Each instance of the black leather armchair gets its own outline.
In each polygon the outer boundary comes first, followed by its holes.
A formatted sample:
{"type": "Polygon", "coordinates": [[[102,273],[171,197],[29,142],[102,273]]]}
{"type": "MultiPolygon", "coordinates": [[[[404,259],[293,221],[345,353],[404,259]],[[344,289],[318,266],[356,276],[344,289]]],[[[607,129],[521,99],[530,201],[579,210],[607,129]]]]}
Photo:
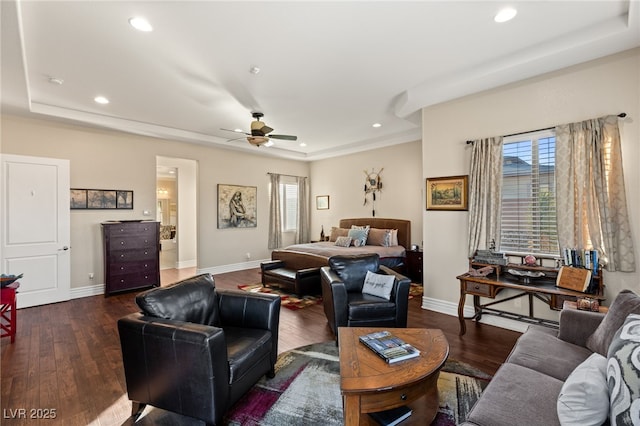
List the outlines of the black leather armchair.
{"type": "Polygon", "coordinates": [[[379,256],[375,254],[349,256],[334,256],[329,259],[329,266],[321,267],[321,281],[324,310],[330,326],[337,338],[338,327],[394,327],[403,328],[407,326],[408,299],[410,280],[406,277],[384,266],[379,264],[379,256]],[[367,271],[382,274],[393,275],[395,280],[391,294],[390,300],[367,294],[362,293],[363,286],[367,271]]]}
{"type": "Polygon", "coordinates": [[[133,402],[132,415],[136,421],[147,404],[163,409],[199,419],[210,425],[220,424],[226,411],[264,375],[274,377],[277,353],[280,301],[279,296],[216,289],[213,277],[208,274],[202,274],[166,287],[153,288],[136,296],[136,302],[142,311],[121,318],[118,323],[128,395],[133,402]]]}

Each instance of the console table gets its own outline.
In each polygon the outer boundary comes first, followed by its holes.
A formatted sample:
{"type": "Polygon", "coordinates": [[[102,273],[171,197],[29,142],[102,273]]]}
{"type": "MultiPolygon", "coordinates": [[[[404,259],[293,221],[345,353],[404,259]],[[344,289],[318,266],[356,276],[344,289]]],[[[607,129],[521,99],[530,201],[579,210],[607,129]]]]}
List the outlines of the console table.
{"type": "Polygon", "coordinates": [[[602,289],[602,281],[600,276],[600,291],[596,294],[589,294],[555,287],[555,276],[547,279],[537,279],[526,285],[520,280],[507,273],[501,274],[492,274],[488,276],[474,276],[466,273],[456,277],[460,283],[460,298],[458,308],[458,316],[460,324],[460,335],[464,335],[466,331],[465,319],[480,320],[483,314],[502,316],[507,318],[550,327],[557,327],[559,322],[535,317],[533,307],[534,297],[549,305],[550,309],[558,310],[562,309],[565,300],[574,301],[579,297],[590,297],[604,300],[602,289]],[[491,306],[526,296],[529,303],[529,315],[523,315],[493,308],[491,306]],[[480,303],[480,297],[494,299],[503,289],[511,289],[520,292],[512,296],[486,303],[480,303]],[[473,295],[474,315],[468,318],[464,317],[464,308],[467,295],[473,295]]]}

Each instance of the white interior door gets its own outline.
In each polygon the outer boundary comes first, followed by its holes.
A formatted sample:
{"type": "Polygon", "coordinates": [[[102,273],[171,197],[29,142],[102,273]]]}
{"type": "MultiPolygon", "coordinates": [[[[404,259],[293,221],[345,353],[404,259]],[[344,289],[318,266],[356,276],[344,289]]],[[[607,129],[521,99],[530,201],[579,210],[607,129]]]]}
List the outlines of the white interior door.
{"type": "Polygon", "coordinates": [[[18,308],[70,300],[70,211],[69,198],[70,180],[68,160],[2,154],[1,158],[2,168],[2,193],[0,209],[2,213],[2,240],[0,248],[0,270],[6,274],[25,274],[21,281],[18,296],[18,308]]]}

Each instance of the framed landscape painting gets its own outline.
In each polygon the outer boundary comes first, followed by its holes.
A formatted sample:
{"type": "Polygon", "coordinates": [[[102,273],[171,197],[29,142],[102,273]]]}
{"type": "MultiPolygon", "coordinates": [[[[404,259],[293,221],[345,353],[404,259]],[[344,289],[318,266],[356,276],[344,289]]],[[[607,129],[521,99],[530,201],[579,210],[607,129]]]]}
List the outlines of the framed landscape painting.
{"type": "Polygon", "coordinates": [[[468,210],[468,175],[458,176],[431,178],[426,178],[426,210],[468,210]]]}

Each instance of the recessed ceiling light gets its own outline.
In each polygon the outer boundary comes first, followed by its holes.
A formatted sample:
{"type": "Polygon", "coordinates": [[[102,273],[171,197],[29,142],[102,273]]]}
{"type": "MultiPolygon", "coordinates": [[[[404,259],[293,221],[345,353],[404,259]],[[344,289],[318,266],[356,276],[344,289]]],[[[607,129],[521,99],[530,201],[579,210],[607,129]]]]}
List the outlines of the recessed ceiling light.
{"type": "Polygon", "coordinates": [[[96,96],[94,99],[95,102],[101,104],[108,104],[109,102],[109,101],[106,97],[102,96],[96,96]]]}
{"type": "Polygon", "coordinates": [[[261,69],[259,67],[255,66],[254,66],[250,68],[250,73],[255,75],[259,73],[260,73],[261,69]]]}
{"type": "Polygon", "coordinates": [[[380,123],[374,123],[372,126],[372,127],[377,128],[383,127],[382,126],[382,124],[380,123]]]}
{"type": "Polygon", "coordinates": [[[153,28],[147,19],[142,17],[133,17],[129,19],[129,24],[134,28],[140,31],[145,32],[150,32],[154,29],[153,28]]]}
{"type": "Polygon", "coordinates": [[[64,82],[64,80],[59,78],[51,77],[49,77],[48,80],[51,84],[62,85],[64,82]]]}
{"type": "Polygon", "coordinates": [[[507,7],[502,9],[495,15],[494,20],[495,22],[499,23],[503,23],[508,21],[512,19],[516,16],[517,12],[517,10],[513,8],[509,7],[507,7]]]}

